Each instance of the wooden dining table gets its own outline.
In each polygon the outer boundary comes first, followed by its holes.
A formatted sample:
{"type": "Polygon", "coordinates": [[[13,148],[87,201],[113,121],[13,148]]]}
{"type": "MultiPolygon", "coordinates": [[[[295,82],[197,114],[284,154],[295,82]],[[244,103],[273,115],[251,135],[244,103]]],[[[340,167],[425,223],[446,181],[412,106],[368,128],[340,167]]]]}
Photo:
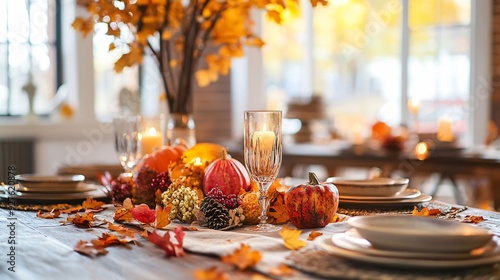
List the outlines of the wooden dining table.
{"type": "MultiPolygon", "coordinates": [[[[75,214],[64,214],[54,219],[46,219],[38,218],[34,209],[43,206],[32,205],[12,204],[0,202],[0,252],[0,279],[201,279],[195,277],[195,272],[215,268],[231,279],[320,279],[324,278],[353,279],[500,279],[500,264],[496,264],[465,269],[444,269],[428,271],[424,269],[403,269],[350,261],[337,256],[326,250],[316,240],[306,241],[307,245],[299,250],[291,250],[285,247],[283,241],[278,232],[261,234],[244,230],[246,226],[226,231],[213,230],[194,225],[197,230],[185,231],[184,243],[185,257],[167,257],[162,249],[157,247],[142,236],[137,235],[136,242],[123,246],[107,247],[108,254],[91,257],[77,253],[74,248],[80,240],[91,240],[109,231],[106,226],[90,227],[78,227],[72,224],[60,223],[75,214]],[[257,265],[242,271],[231,265],[221,261],[221,256],[230,254],[242,245],[247,244],[254,250],[261,252],[263,258],[257,265]],[[284,274],[276,273],[276,268],[283,264],[292,269],[290,273],[284,274]]],[[[461,222],[469,215],[481,216],[485,220],[475,225],[489,229],[496,235],[500,235],[500,213],[434,201],[416,206],[420,209],[424,207],[440,209],[443,214],[440,218],[454,220],[461,222]]],[[[348,219],[353,216],[364,215],[384,215],[391,214],[412,215],[413,206],[383,209],[371,208],[345,208],[341,206],[338,211],[339,216],[348,219]]],[[[344,232],[350,228],[346,220],[329,224],[324,228],[303,230],[300,238],[305,241],[312,230],[322,233],[325,239],[336,233],[344,232]]],[[[94,214],[100,219],[114,223],[112,216],[116,208],[108,203],[103,211],[94,214]]],[[[178,224],[174,222],[159,232],[163,234],[179,225],[189,227],[189,224],[178,224]]],[[[132,229],[139,229],[133,225],[126,225],[132,229]]],[[[205,279],[225,279],[220,277],[205,279]]]]}

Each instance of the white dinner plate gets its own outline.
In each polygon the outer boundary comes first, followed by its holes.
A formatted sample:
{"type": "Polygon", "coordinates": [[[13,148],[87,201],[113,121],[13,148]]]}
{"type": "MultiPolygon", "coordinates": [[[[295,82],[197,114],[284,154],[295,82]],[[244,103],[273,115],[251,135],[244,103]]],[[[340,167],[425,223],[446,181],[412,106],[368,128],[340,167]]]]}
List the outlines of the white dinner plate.
{"type": "Polygon", "coordinates": [[[463,253],[484,246],[491,241],[493,234],[489,230],[472,225],[448,220],[444,220],[432,217],[426,217],[406,215],[375,215],[373,216],[360,216],[354,217],[348,220],[348,224],[357,229],[358,234],[366,239],[375,247],[386,250],[394,250],[420,252],[463,253]]]}
{"type": "Polygon", "coordinates": [[[407,258],[382,256],[366,254],[341,248],[332,243],[330,236],[321,236],[314,241],[321,247],[332,254],[351,260],[390,267],[394,267],[416,269],[426,269],[431,270],[451,268],[464,268],[492,264],[500,262],[500,254],[490,254],[470,259],[452,259],[454,260],[446,259],[442,260],[436,259],[429,259],[407,258]]]}
{"type": "Polygon", "coordinates": [[[18,182],[22,186],[32,190],[37,189],[43,190],[52,189],[74,189],[78,187],[79,183],[84,181],[85,176],[81,175],[56,175],[56,176],[37,174],[18,174],[15,178],[18,182]]]}
{"type": "Polygon", "coordinates": [[[342,206],[349,206],[360,207],[364,206],[377,207],[387,207],[404,206],[413,205],[421,203],[428,202],[432,200],[432,196],[421,193],[420,195],[414,198],[403,199],[399,200],[370,200],[363,200],[359,199],[355,200],[347,199],[343,199],[341,196],[339,200],[342,206]]]}
{"type": "Polygon", "coordinates": [[[398,200],[414,198],[419,197],[422,193],[417,189],[412,188],[408,188],[403,191],[395,195],[391,196],[350,196],[339,194],[340,195],[340,199],[345,200],[362,200],[367,201],[365,200],[381,201],[394,200],[398,200]]]}
{"type": "Polygon", "coordinates": [[[102,186],[94,185],[91,191],[77,192],[53,193],[42,193],[24,192],[16,191],[14,195],[10,196],[7,190],[9,186],[3,186],[3,188],[0,188],[0,199],[7,199],[11,198],[20,201],[43,201],[47,202],[52,201],[64,201],[84,199],[88,197],[97,198],[106,198],[106,193],[102,190],[102,186]]]}
{"type": "Polygon", "coordinates": [[[351,179],[339,177],[329,177],[326,181],[335,185],[339,191],[340,196],[368,196],[366,197],[380,196],[384,197],[393,196],[403,191],[407,188],[410,179],[404,178],[386,178],[362,179],[351,179]]]}
{"type": "Polygon", "coordinates": [[[498,238],[496,238],[484,246],[469,252],[459,253],[420,252],[408,251],[383,250],[376,248],[367,240],[363,238],[358,234],[356,229],[351,229],[343,233],[339,233],[332,236],[331,240],[334,245],[343,249],[365,254],[377,256],[402,258],[425,259],[450,260],[459,259],[471,259],[494,254],[500,254],[500,246],[498,246],[498,238]]]}
{"type": "Polygon", "coordinates": [[[68,188],[64,186],[60,187],[54,186],[46,188],[40,187],[30,188],[26,187],[22,184],[18,184],[18,187],[16,187],[16,191],[24,193],[64,193],[85,192],[92,191],[96,189],[97,185],[85,183],[78,183],[76,187],[74,188],[68,188]]]}

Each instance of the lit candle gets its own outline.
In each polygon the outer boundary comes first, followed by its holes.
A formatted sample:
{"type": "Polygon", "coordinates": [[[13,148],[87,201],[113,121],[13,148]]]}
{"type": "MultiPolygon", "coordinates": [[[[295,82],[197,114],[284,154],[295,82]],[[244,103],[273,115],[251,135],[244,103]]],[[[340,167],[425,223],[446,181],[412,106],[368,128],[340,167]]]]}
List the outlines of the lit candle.
{"type": "Polygon", "coordinates": [[[413,114],[417,114],[419,112],[420,104],[420,100],[412,98],[408,100],[408,108],[409,112],[413,114]]]}
{"type": "Polygon", "coordinates": [[[193,171],[197,171],[199,172],[203,170],[203,166],[202,168],[203,163],[204,162],[202,162],[200,157],[196,157],[193,163],[192,164],[192,169],[193,171]]]}
{"type": "Polygon", "coordinates": [[[274,143],[276,137],[274,132],[266,130],[265,125],[263,131],[256,131],[253,133],[252,140],[252,148],[254,149],[258,149],[262,152],[270,153],[272,150],[274,143]]]}
{"type": "Polygon", "coordinates": [[[427,158],[429,154],[429,152],[427,144],[425,142],[421,142],[417,144],[414,151],[416,156],[419,160],[423,160],[427,158]]]}
{"type": "Polygon", "coordinates": [[[149,154],[160,148],[163,144],[163,136],[160,132],[159,134],[154,127],[150,127],[146,132],[141,135],[141,148],[142,154],[149,154]]]}
{"type": "Polygon", "coordinates": [[[454,141],[454,135],[452,129],[452,119],[448,117],[441,117],[438,121],[438,126],[437,137],[439,141],[446,142],[450,142],[454,141]]]}

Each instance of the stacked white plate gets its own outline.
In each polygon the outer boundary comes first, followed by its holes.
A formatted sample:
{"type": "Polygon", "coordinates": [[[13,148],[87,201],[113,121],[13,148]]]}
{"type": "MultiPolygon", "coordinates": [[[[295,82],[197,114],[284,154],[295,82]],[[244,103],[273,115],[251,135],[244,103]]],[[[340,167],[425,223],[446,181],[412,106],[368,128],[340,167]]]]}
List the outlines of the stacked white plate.
{"type": "Polygon", "coordinates": [[[428,269],[459,268],[490,264],[500,262],[500,246],[498,238],[493,236],[490,231],[476,226],[452,221],[441,220],[436,218],[392,215],[354,217],[347,221],[354,228],[346,232],[319,239],[318,243],[325,249],[336,255],[352,260],[393,267],[428,269]]]}
{"type": "Polygon", "coordinates": [[[84,181],[85,177],[82,175],[70,175],[56,176],[33,174],[23,174],[15,176],[19,184],[15,186],[3,186],[0,190],[0,198],[6,199],[11,198],[18,200],[41,201],[63,201],[83,199],[90,197],[98,198],[105,197],[105,193],[102,189],[102,186],[86,183],[84,181]]]}
{"type": "Polygon", "coordinates": [[[417,189],[412,188],[408,188],[409,179],[405,178],[385,178],[363,179],[358,180],[336,177],[330,177],[326,181],[334,184],[338,189],[340,197],[340,204],[344,206],[348,205],[357,206],[363,205],[376,206],[393,206],[412,205],[430,201],[432,197],[421,192],[417,189]]]}

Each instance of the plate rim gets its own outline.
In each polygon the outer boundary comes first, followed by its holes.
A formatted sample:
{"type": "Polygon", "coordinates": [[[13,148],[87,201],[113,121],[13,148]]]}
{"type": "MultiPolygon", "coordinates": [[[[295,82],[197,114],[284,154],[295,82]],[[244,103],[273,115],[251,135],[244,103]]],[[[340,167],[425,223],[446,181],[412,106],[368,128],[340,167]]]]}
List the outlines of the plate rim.
{"type": "Polygon", "coordinates": [[[422,193],[421,191],[415,188],[406,188],[406,189],[399,193],[395,195],[391,196],[342,196],[342,194],[338,197],[342,200],[371,200],[376,201],[395,200],[410,199],[419,197],[422,193]],[[405,192],[409,192],[408,191],[414,192],[410,195],[404,196],[402,196],[405,192]]]}
{"type": "Polygon", "coordinates": [[[424,193],[421,193],[421,195],[417,197],[408,199],[396,200],[348,200],[340,198],[339,199],[339,203],[341,203],[353,205],[355,204],[359,206],[360,205],[368,205],[372,206],[376,205],[385,206],[396,206],[416,204],[421,203],[428,202],[432,200],[432,196],[424,193]]]}
{"type": "Polygon", "coordinates": [[[16,182],[17,181],[35,183],[68,183],[81,182],[85,180],[85,176],[81,174],[63,175],[56,175],[34,174],[17,174],[15,177],[16,182]]]}
{"type": "Polygon", "coordinates": [[[409,184],[409,178],[405,178],[403,177],[399,178],[383,177],[379,177],[371,179],[350,179],[346,177],[337,177],[333,176],[327,178],[326,181],[327,182],[335,184],[336,183],[343,186],[354,186],[358,187],[375,186],[393,186],[409,184]],[[383,181],[393,181],[393,183],[383,183],[383,181]]]}

